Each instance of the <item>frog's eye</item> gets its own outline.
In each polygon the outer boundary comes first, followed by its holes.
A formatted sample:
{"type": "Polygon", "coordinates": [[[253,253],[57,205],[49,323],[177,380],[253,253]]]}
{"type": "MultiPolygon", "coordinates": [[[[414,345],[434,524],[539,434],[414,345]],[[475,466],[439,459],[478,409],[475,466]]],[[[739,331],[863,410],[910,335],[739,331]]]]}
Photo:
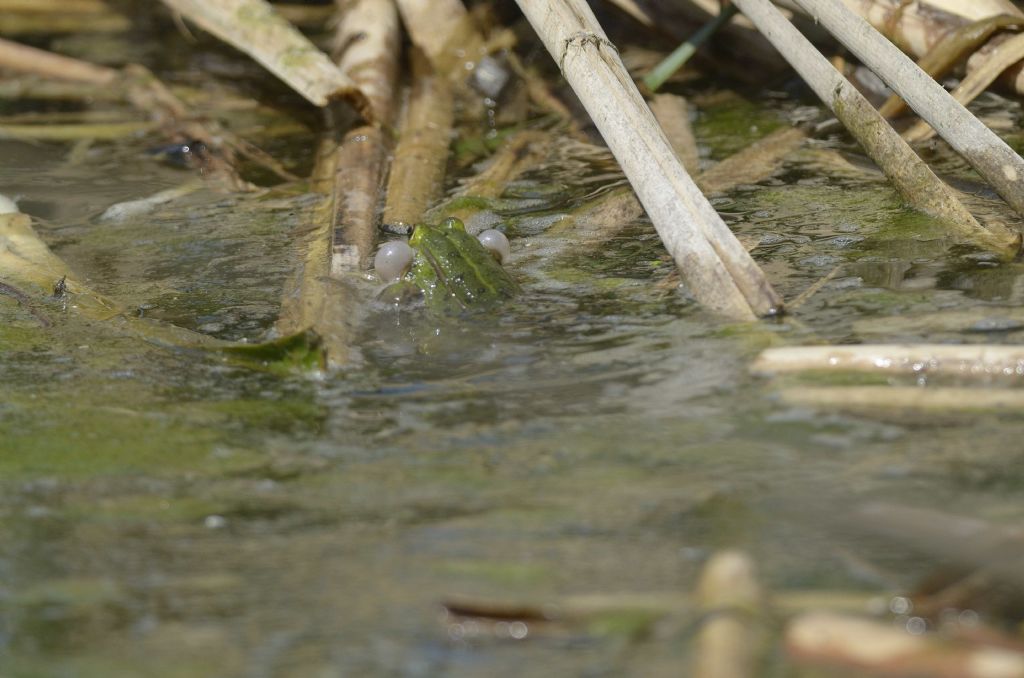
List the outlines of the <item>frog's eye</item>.
{"type": "Polygon", "coordinates": [[[459,219],[454,217],[450,217],[441,222],[441,227],[446,230],[453,231],[458,231],[465,232],[466,230],[464,223],[459,219]]]}
{"type": "Polygon", "coordinates": [[[509,242],[506,236],[500,231],[493,229],[489,229],[479,233],[478,238],[481,243],[495,258],[501,265],[509,258],[511,251],[509,242]]]}
{"type": "Polygon", "coordinates": [[[382,281],[389,282],[400,279],[408,270],[412,263],[414,256],[414,251],[405,241],[390,241],[380,247],[374,259],[374,268],[382,281]]]}

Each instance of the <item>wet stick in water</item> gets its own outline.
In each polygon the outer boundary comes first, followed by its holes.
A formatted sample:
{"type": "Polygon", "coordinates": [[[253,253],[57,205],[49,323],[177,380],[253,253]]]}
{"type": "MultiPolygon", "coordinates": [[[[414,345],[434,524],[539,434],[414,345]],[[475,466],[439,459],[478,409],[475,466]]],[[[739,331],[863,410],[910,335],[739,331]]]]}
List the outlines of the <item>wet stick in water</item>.
{"type": "MultiPolygon", "coordinates": [[[[985,178],[1013,209],[1024,216],[1024,160],[993,132],[950,96],[946,90],[925,73],[894,45],[873,29],[862,19],[844,6],[840,0],[795,0],[801,6],[866,65],[884,80],[963,157],[985,178]]],[[[834,92],[826,96],[816,91],[825,100],[842,98],[848,107],[855,100],[845,93],[834,92]]],[[[741,9],[752,4],[750,0],[740,0],[741,9]]],[[[785,48],[776,44],[781,52],[785,48]]]]}
{"type": "Polygon", "coordinates": [[[386,202],[383,219],[383,224],[411,227],[421,220],[426,210],[441,195],[447,162],[453,122],[452,89],[447,79],[434,72],[423,55],[413,50],[412,59],[413,84],[407,107],[403,115],[388,181],[386,202]]]}
{"type": "Polygon", "coordinates": [[[862,344],[858,345],[789,347],[767,349],[760,355],[751,368],[754,372],[766,374],[815,370],[864,372],[880,374],[930,374],[978,378],[1005,376],[1020,379],[1024,372],[1024,347],[997,345],[897,344],[862,344]]]}
{"type": "Polygon", "coordinates": [[[400,38],[397,13],[391,0],[348,0],[340,6],[342,12],[334,40],[334,56],[340,67],[366,95],[372,115],[370,120],[347,131],[336,153],[336,166],[332,190],[334,203],[331,271],[333,275],[366,267],[376,242],[378,209],[387,152],[390,147],[387,131],[393,124],[400,38]]]}
{"type": "Polygon", "coordinates": [[[890,180],[906,202],[919,210],[943,220],[957,234],[994,250],[1005,257],[1013,256],[1020,250],[1021,235],[997,223],[984,228],[964,207],[951,189],[939,179],[865,99],[768,0],[739,0],[735,2],[793,66],[818,96],[836,115],[890,180]]]}
{"type": "Polygon", "coordinates": [[[177,142],[195,139],[214,151],[203,157],[203,175],[229,190],[246,190],[252,186],[241,179],[235,168],[235,152],[239,153],[288,180],[296,178],[270,158],[230,132],[212,123],[190,119],[188,106],[176,96],[158,79],[144,67],[129,63],[121,71],[50,53],[40,49],[0,40],[0,67],[55,80],[87,84],[105,95],[115,90],[118,98],[127,100],[137,109],[146,113],[158,124],[166,137],[177,142]]]}
{"type": "MultiPolygon", "coordinates": [[[[358,125],[344,133],[339,143],[340,130],[330,128],[319,144],[313,175],[313,188],[324,197],[311,216],[311,226],[298,233],[301,258],[294,273],[286,284],[277,329],[283,335],[311,328],[322,337],[328,364],[335,367],[352,363],[357,356],[350,340],[362,301],[349,276],[365,266],[375,241],[378,198],[387,144],[380,125],[388,125],[393,114],[399,40],[396,12],[388,0],[358,0],[346,4],[346,12],[339,21],[335,41],[336,56],[342,68],[357,82],[366,82],[370,107],[379,124],[358,125]]],[[[328,122],[340,125],[347,121],[344,113],[336,110],[328,122]]]]}
{"type": "Polygon", "coordinates": [[[804,407],[831,409],[897,418],[900,412],[941,413],[970,412],[1024,412],[1024,391],[1018,388],[979,388],[900,386],[838,386],[834,387],[793,387],[780,389],[778,396],[783,403],[804,407]]]}
{"type": "Polygon", "coordinates": [[[785,649],[797,664],[823,666],[845,673],[851,670],[866,671],[870,675],[898,677],[930,676],[934,678],[1024,678],[1024,655],[1017,651],[979,643],[975,645],[948,641],[934,634],[911,633],[888,622],[870,620],[863,617],[822,611],[801,615],[790,621],[785,632],[785,649]]]}
{"type": "Polygon", "coordinates": [[[519,5],[595,123],[622,168],[698,302],[723,315],[737,319],[750,319],[779,312],[782,301],[761,271],[684,170],[625,69],[614,46],[605,35],[589,7],[581,0],[554,2],[550,0],[519,0],[519,5]]]}
{"type": "MultiPolygon", "coordinates": [[[[955,100],[965,106],[983,92],[1010,66],[1024,59],[1024,34],[1013,37],[1003,42],[986,54],[982,62],[965,77],[951,93],[955,100]]],[[[905,131],[902,136],[910,143],[918,143],[934,136],[936,130],[923,121],[918,121],[915,125],[905,131]]]]}
{"type": "Polygon", "coordinates": [[[753,678],[757,647],[763,639],[764,632],[757,618],[763,614],[763,592],[757,578],[754,563],[747,555],[733,550],[715,554],[704,567],[697,590],[698,603],[705,615],[696,637],[694,662],[692,674],[695,678],[753,678]]]}

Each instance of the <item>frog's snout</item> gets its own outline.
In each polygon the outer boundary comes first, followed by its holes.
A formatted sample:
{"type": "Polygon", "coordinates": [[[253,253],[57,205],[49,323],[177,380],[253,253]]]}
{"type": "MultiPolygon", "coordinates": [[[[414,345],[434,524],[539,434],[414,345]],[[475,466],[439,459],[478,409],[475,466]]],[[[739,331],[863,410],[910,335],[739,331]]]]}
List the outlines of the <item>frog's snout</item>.
{"type": "Polygon", "coordinates": [[[404,276],[411,266],[414,258],[414,250],[405,241],[389,241],[380,247],[374,259],[374,268],[381,280],[387,282],[398,280],[404,276]]]}

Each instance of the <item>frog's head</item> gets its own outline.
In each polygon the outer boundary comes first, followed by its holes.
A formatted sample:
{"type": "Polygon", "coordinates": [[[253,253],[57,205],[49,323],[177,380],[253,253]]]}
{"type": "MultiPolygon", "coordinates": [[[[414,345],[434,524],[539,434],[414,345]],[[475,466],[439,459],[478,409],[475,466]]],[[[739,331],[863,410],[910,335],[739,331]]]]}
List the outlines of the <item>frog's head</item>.
{"type": "Polygon", "coordinates": [[[479,239],[468,234],[461,220],[450,217],[437,226],[423,224],[416,226],[407,244],[390,242],[382,246],[375,259],[375,268],[383,280],[397,280],[382,293],[385,299],[401,299],[421,293],[428,308],[439,311],[459,311],[489,306],[516,293],[518,287],[500,264],[508,255],[508,241],[502,233],[493,230],[482,232],[479,239]]]}

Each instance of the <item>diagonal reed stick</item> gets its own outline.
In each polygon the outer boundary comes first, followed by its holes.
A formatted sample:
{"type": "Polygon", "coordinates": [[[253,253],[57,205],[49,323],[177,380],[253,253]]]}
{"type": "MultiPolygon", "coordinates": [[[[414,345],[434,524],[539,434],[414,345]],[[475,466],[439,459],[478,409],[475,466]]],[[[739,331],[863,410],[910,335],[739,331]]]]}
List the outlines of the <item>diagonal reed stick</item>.
{"type": "Polygon", "coordinates": [[[550,52],[614,154],[696,299],[705,306],[731,318],[748,319],[780,312],[781,300],[757,265],[721,219],[676,158],[668,142],[636,88],[612,45],[584,0],[517,0],[521,9],[550,52]]]}

